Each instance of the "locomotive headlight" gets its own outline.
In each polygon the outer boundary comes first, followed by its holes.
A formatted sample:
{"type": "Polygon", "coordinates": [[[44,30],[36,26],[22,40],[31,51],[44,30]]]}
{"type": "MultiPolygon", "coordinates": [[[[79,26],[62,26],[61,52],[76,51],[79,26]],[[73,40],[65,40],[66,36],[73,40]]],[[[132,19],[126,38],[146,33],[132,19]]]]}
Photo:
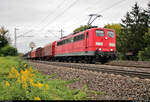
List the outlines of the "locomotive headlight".
{"type": "Polygon", "coordinates": [[[114,47],[115,47],[115,43],[109,43],[109,46],[114,47]]]}
{"type": "Polygon", "coordinates": [[[113,49],[110,49],[110,51],[113,51],[113,49]]]}
{"type": "Polygon", "coordinates": [[[101,48],[99,48],[99,51],[101,51],[101,48]]]}
{"type": "Polygon", "coordinates": [[[103,42],[96,42],[96,45],[98,45],[102,46],[103,44],[103,42]]]}

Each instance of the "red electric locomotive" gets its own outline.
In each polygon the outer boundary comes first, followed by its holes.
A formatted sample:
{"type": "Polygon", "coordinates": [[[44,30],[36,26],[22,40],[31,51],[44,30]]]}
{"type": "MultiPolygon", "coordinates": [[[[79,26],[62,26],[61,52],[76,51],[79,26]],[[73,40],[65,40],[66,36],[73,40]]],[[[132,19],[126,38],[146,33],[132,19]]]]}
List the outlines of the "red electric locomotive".
{"type": "Polygon", "coordinates": [[[81,61],[81,62],[85,61],[90,63],[94,63],[96,61],[100,61],[104,63],[105,62],[110,59],[114,59],[116,56],[116,42],[115,31],[111,29],[101,28],[92,28],[81,32],[67,36],[63,38],[60,40],[56,41],[55,54],[56,59],[60,60],[61,61],[73,61],[77,62],[81,61]]]}

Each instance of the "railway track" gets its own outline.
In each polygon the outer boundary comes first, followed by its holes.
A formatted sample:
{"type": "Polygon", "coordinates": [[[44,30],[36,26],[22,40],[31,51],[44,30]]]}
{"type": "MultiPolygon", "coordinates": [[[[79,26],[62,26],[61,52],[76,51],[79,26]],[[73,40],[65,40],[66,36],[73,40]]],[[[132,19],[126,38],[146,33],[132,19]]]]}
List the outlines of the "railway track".
{"type": "Polygon", "coordinates": [[[84,70],[86,70],[100,72],[114,74],[121,75],[125,76],[124,75],[135,77],[138,77],[144,79],[150,79],[150,72],[133,70],[117,69],[114,68],[117,67],[124,67],[122,66],[116,66],[112,65],[114,66],[109,65],[105,65],[93,64],[88,64],[72,63],[56,62],[40,61],[36,61],[38,60],[34,61],[33,60],[29,62],[39,63],[51,65],[64,67],[73,68],[84,70]]]}

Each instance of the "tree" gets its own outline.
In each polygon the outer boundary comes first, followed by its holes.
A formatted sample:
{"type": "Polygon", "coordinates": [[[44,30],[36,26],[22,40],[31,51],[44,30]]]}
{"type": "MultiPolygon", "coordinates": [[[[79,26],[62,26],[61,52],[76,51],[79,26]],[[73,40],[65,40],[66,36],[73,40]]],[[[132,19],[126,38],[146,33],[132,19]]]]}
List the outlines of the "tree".
{"type": "Polygon", "coordinates": [[[80,31],[83,31],[92,27],[93,26],[83,25],[79,27],[74,30],[73,32],[76,33],[80,31]]]}
{"type": "Polygon", "coordinates": [[[137,5],[137,3],[135,3],[135,4],[132,8],[132,11],[131,12],[127,12],[126,17],[125,15],[125,19],[122,19],[122,23],[121,25],[123,29],[121,34],[123,38],[122,37],[123,43],[122,41],[123,48],[127,48],[124,51],[125,53],[130,52],[132,52],[132,56],[129,56],[128,59],[137,60],[137,56],[139,51],[144,49],[146,47],[144,37],[145,33],[148,32],[149,25],[148,23],[149,17],[147,13],[137,5]]]}
{"type": "Polygon", "coordinates": [[[6,39],[6,35],[8,31],[9,30],[5,30],[4,27],[1,27],[0,30],[0,49],[6,45],[8,44],[7,37],[6,39]]]}

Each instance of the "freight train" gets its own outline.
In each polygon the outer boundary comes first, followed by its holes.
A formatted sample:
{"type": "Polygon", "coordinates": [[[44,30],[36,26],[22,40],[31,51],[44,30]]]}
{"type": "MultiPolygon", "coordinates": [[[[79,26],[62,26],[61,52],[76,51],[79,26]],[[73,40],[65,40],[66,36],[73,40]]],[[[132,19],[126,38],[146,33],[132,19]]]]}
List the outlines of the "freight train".
{"type": "Polygon", "coordinates": [[[117,57],[116,48],[116,40],[115,31],[111,29],[103,28],[93,27],[80,32],[79,32],[71,34],[60,39],[56,41],[52,42],[47,45],[43,47],[40,47],[29,52],[25,54],[24,55],[23,57],[27,59],[42,60],[57,61],[64,62],[68,62],[87,63],[94,63],[98,61],[99,62],[104,63],[110,60],[112,60],[116,58],[117,57]]]}

